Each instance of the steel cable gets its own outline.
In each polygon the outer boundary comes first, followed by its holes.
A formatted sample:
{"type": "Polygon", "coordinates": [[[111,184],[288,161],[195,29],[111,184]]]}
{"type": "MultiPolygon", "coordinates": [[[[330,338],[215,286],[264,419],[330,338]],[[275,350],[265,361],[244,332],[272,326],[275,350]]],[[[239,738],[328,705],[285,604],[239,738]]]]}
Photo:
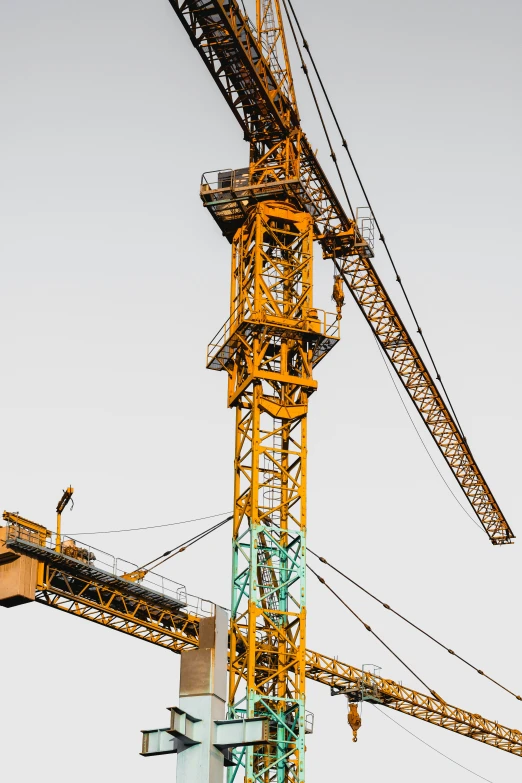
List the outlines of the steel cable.
{"type": "Polygon", "coordinates": [[[187,524],[214,518],[229,512],[222,512],[216,514],[180,521],[155,525],[145,526],[126,529],[120,529],[96,531],[74,532],[67,535],[72,536],[79,536],[104,534],[108,534],[149,530],[187,524]]]}
{"type": "Polygon", "coordinates": [[[466,767],[431,745],[408,729],[385,712],[380,709],[374,704],[371,705],[381,714],[393,722],[398,726],[420,742],[449,761],[475,776],[483,780],[487,783],[492,783],[492,781],[482,776],[478,773],[466,767]]]}
{"type": "Polygon", "coordinates": [[[154,563],[153,568],[157,568],[176,555],[184,551],[210,534],[223,526],[234,517],[230,515],[222,521],[182,543],[172,549],[165,552],[161,555],[149,561],[138,569],[138,571],[145,570],[151,570],[150,566],[154,563]]]}
{"type": "Polygon", "coordinates": [[[426,683],[413,669],[379,637],[376,633],[341,597],[308,563],[307,567],[316,577],[337,599],[365,628],[369,632],[409,671],[429,692],[434,698],[443,703],[445,703],[443,699],[432,689],[426,683]]]}
{"type": "Polygon", "coordinates": [[[300,50],[298,41],[293,24],[286,5],[286,0],[282,0],[288,19],[300,59],[302,69],[306,77],[324,133],[327,140],[330,152],[330,156],[334,164],[353,220],[355,221],[355,215],[348,193],[337,159],[327,128],[325,121],[322,114],[318,100],[314,90],[306,64],[300,50]]]}
{"type": "Polygon", "coordinates": [[[522,701],[522,697],[500,683],[441,642],[427,632],[395,610],[387,603],[381,600],[342,571],[333,565],[324,558],[308,547],[307,550],[324,564],[348,581],[375,601],[379,603],[384,608],[388,610],[450,654],[461,661],[480,675],[494,684],[520,701],[522,701]]]}
{"type": "MultiPolygon", "coordinates": [[[[302,45],[307,53],[341,139],[342,145],[346,152],[379,234],[379,239],[383,244],[399,285],[404,296],[418,333],[423,343],[434,369],[436,379],[440,384],[461,435],[465,442],[467,442],[463,431],[430,349],[426,340],[395,263],[386,241],[354,160],[341,127],[327,91],[296,13],[291,0],[283,0],[283,2],[293,35],[297,45],[301,61],[304,61],[299,47],[291,18],[288,12],[287,2],[302,39],[302,45]]],[[[313,95],[316,106],[318,105],[317,99],[313,90],[307,69],[305,73],[313,95]]],[[[332,156],[338,171],[337,160],[333,151],[332,156]]],[[[320,113],[323,129],[326,125],[320,113]]],[[[332,146],[328,135],[328,141],[331,151],[332,146]]],[[[344,183],[341,178],[343,190],[345,190],[344,183]]]]}

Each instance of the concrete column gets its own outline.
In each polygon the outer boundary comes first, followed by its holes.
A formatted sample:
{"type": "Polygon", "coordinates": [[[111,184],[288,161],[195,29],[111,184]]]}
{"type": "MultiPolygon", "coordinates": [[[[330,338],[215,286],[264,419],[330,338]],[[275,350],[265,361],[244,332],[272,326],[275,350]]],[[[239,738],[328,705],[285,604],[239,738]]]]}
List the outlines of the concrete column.
{"type": "Polygon", "coordinates": [[[224,756],[214,745],[215,721],[225,720],[227,689],[228,617],[224,609],[217,607],[215,617],[202,619],[200,623],[200,645],[198,649],[181,652],[180,696],[179,709],[198,721],[193,725],[193,739],[200,743],[177,755],[177,783],[223,783],[224,769],[224,756]]]}

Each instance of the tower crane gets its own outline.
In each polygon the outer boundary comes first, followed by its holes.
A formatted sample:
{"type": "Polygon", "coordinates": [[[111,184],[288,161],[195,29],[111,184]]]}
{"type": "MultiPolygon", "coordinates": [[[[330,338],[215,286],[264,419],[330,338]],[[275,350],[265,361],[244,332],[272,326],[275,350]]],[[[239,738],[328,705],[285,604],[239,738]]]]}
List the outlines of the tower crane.
{"type": "MultiPolygon", "coordinates": [[[[231,290],[229,316],[208,346],[207,368],[227,374],[227,405],[235,410],[235,426],[232,588],[228,662],[228,720],[266,720],[267,741],[245,747],[230,763],[242,764],[247,783],[305,783],[306,679],[313,679],[347,695],[352,705],[367,699],[517,755],[522,755],[522,733],[445,703],[436,693],[422,694],[306,648],[306,508],[308,399],[318,389],[313,370],[339,342],[344,286],[351,293],[443,457],[453,473],[493,545],[511,544],[514,536],[459,427],[373,266],[373,242],[355,216],[346,213],[301,126],[279,0],[256,0],[255,24],[236,0],[168,0],[238,122],[249,145],[249,165],[203,174],[199,197],[231,246],[231,290]],[[334,314],[315,307],[313,296],[313,244],[335,268],[334,314]]],[[[5,525],[0,534],[0,605],[13,606],[33,600],[181,653],[200,647],[200,622],[215,611],[212,604],[188,596],[182,584],[159,587],[144,569],[125,574],[96,561],[96,552],[11,512],[3,512],[5,525]]],[[[60,500],[59,510],[72,498],[71,486],[60,500]]],[[[350,709],[352,731],[359,729],[355,709],[350,709]]]]}
{"type": "MultiPolygon", "coordinates": [[[[127,579],[123,572],[118,572],[117,559],[107,560],[107,554],[100,555],[91,547],[70,541],[67,549],[56,550],[56,534],[44,527],[15,513],[4,511],[4,527],[0,528],[0,605],[10,607],[33,601],[180,654],[200,647],[200,622],[215,614],[215,606],[210,602],[188,594],[184,586],[151,573],[138,583],[127,579]]],[[[328,655],[307,649],[302,651],[305,677],[328,687],[336,693],[345,693],[352,704],[366,700],[417,718],[515,755],[522,756],[522,733],[476,714],[448,704],[436,693],[421,693],[367,671],[361,670],[328,655]]],[[[233,659],[229,653],[229,671],[233,659]]]]}

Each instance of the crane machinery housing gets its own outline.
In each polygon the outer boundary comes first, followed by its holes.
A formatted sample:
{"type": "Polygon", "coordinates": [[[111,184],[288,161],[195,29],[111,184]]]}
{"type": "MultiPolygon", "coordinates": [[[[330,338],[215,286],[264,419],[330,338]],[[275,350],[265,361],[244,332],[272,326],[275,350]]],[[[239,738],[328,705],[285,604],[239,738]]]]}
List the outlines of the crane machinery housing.
{"type": "MultiPolygon", "coordinates": [[[[514,536],[463,435],[451,409],[429,371],[373,266],[373,219],[366,223],[344,209],[301,126],[283,21],[284,0],[257,0],[254,22],[236,0],[168,0],[240,126],[249,145],[248,165],[204,173],[200,185],[200,198],[231,247],[230,303],[227,317],[207,348],[207,368],[226,373],[227,405],[235,411],[231,608],[228,647],[227,721],[244,725],[249,721],[263,722],[263,740],[231,744],[221,763],[230,765],[229,782],[244,776],[246,783],[305,783],[305,741],[310,728],[306,708],[306,680],[312,679],[348,696],[354,737],[360,724],[355,704],[364,699],[406,713],[517,755],[522,755],[522,733],[447,704],[434,692],[425,695],[306,648],[307,415],[309,397],[318,389],[313,370],[340,341],[344,287],[350,292],[493,545],[511,544],[514,536]],[[333,266],[335,313],[318,308],[313,297],[314,244],[333,266]]],[[[188,596],[183,585],[154,581],[154,571],[138,568],[125,572],[102,561],[93,548],[62,538],[59,516],[74,494],[69,486],[58,504],[57,534],[14,513],[4,512],[5,527],[0,530],[0,605],[13,606],[33,600],[181,653],[210,650],[205,622],[217,613],[212,604],[188,596]]],[[[174,715],[170,733],[177,738],[190,736],[180,731],[174,715]]]]}

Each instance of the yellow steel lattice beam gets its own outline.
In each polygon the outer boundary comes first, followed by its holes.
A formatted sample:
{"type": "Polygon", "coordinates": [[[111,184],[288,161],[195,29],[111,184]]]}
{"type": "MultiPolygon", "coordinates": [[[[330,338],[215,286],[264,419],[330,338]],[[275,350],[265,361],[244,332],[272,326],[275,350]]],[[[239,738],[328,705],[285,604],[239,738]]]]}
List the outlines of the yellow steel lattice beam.
{"type": "Polygon", "coordinates": [[[374,701],[404,714],[409,715],[513,754],[522,756],[522,732],[504,726],[495,721],[488,720],[477,714],[458,708],[430,695],[426,695],[405,687],[391,680],[385,679],[358,669],[327,656],[307,650],[306,659],[306,677],[358,698],[362,695],[369,701],[374,701]]]}
{"type": "Polygon", "coordinates": [[[122,593],[116,589],[98,584],[93,580],[84,579],[74,576],[59,568],[47,567],[45,573],[45,583],[37,587],[36,601],[78,617],[83,618],[177,652],[199,646],[199,623],[200,617],[184,610],[168,610],[146,599],[138,599],[122,593]]]}
{"type": "Polygon", "coordinates": [[[474,458],[472,453],[415,346],[369,259],[363,254],[337,260],[339,271],[375,334],[402,383],[415,405],[439,449],[452,471],[493,544],[511,544],[514,535],[474,458]]]}
{"type": "MultiPolygon", "coordinates": [[[[40,561],[36,601],[43,604],[176,652],[199,647],[199,621],[203,615],[202,606],[206,603],[199,600],[194,607],[182,606],[165,609],[163,596],[149,592],[145,597],[134,597],[132,585],[112,586],[103,581],[97,581],[94,575],[89,579],[77,573],[73,559],[55,552],[51,545],[45,546],[46,529],[19,516],[4,512],[4,519],[14,525],[35,533],[40,544],[33,545],[32,557],[40,561]],[[48,554],[61,565],[49,565],[44,562],[48,554]]],[[[451,705],[442,700],[405,687],[391,680],[382,678],[320,653],[305,650],[305,677],[347,694],[353,700],[363,697],[387,707],[516,755],[522,756],[522,733],[476,714],[451,705]]],[[[27,549],[29,545],[26,537],[21,537],[20,541],[27,549]]]]}
{"type": "MultiPolygon", "coordinates": [[[[333,258],[344,280],[465,494],[493,544],[511,543],[514,535],[456,422],[419,354],[414,343],[373,266],[371,249],[361,240],[357,227],[341,205],[300,125],[296,106],[282,87],[286,81],[272,71],[272,61],[264,56],[263,48],[236,1],[207,0],[203,7],[199,0],[169,0],[251,144],[250,167],[250,184],[252,188],[261,181],[298,182],[288,187],[292,199],[314,216],[314,236],[320,240],[326,257],[333,258]]],[[[243,202],[248,203],[248,188],[243,194],[243,202]]],[[[279,25],[274,22],[274,35],[278,35],[279,25]]],[[[232,240],[223,224],[221,229],[232,240]]]]}
{"type": "MultiPolygon", "coordinates": [[[[386,707],[516,755],[522,756],[522,733],[480,716],[403,686],[393,681],[375,676],[328,656],[306,649],[305,658],[305,669],[307,678],[349,694],[359,691],[364,687],[369,700],[377,701],[386,707]]],[[[187,617],[181,612],[176,615],[143,603],[127,612],[116,608],[115,596],[97,590],[93,599],[89,599],[78,590],[69,592],[39,588],[35,599],[41,603],[176,652],[199,646],[199,619],[194,615],[187,617]],[[162,622],[172,627],[162,627],[162,622]]],[[[116,596],[119,601],[123,596],[116,596]]]]}

